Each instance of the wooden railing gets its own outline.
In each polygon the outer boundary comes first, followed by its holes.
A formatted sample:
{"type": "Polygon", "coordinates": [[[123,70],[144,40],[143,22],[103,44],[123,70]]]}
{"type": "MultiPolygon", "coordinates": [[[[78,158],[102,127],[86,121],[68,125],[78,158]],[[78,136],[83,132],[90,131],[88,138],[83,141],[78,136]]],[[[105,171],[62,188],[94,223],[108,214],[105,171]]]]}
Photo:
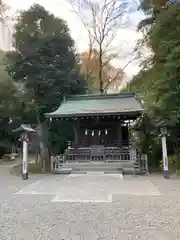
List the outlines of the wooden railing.
{"type": "MultiPolygon", "coordinates": [[[[148,172],[148,167],[147,156],[145,155],[139,156],[137,153],[137,158],[136,160],[131,162],[134,169],[134,174],[136,174],[136,170],[139,169],[142,174],[147,174],[148,172]]],[[[59,172],[57,171],[62,168],[63,168],[64,163],[66,163],[67,162],[64,157],[64,155],[61,155],[57,156],[52,156],[51,161],[51,168],[53,173],[59,172]]],[[[112,162],[116,162],[120,160],[108,160],[106,161],[107,163],[112,162]]],[[[81,163],[82,163],[81,161],[76,164],[81,163]]],[[[124,156],[123,159],[121,160],[124,160],[124,156]]]]}
{"type": "Polygon", "coordinates": [[[83,162],[84,160],[84,162],[92,160],[91,159],[91,149],[89,148],[68,148],[65,153],[64,156],[64,160],[67,161],[79,161],[83,162]]]}
{"type": "Polygon", "coordinates": [[[114,147],[103,147],[95,148],[97,147],[89,148],[71,148],[71,147],[67,149],[64,155],[64,161],[70,162],[73,161],[71,162],[77,161],[75,162],[99,161],[111,162],[118,161],[123,161],[134,160],[134,162],[137,158],[137,154],[135,152],[134,156],[130,151],[129,149],[114,147]]]}
{"type": "MultiPolygon", "coordinates": [[[[121,140],[123,141],[117,140],[107,140],[109,141],[105,140],[107,141],[103,144],[100,145],[103,145],[105,147],[120,147],[120,148],[124,147],[126,148],[132,146],[132,141],[128,140],[121,140]]],[[[77,144],[76,145],[74,141],[69,141],[68,144],[69,147],[76,148],[76,147],[81,148],[79,147],[84,148],[88,148],[89,146],[88,147],[84,141],[77,142],[79,143],[77,144]]]]}

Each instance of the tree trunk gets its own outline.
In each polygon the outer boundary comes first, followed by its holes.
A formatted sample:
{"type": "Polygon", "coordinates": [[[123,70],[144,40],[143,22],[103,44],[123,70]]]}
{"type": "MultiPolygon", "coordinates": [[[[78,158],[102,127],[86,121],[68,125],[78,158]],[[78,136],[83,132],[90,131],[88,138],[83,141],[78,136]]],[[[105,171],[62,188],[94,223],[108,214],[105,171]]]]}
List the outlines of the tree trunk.
{"type": "Polygon", "coordinates": [[[39,144],[39,150],[42,167],[42,171],[45,172],[51,172],[50,154],[49,146],[48,135],[48,130],[47,126],[45,122],[43,122],[37,121],[39,122],[38,125],[39,144]]]}
{"type": "Polygon", "coordinates": [[[103,85],[102,72],[103,68],[102,57],[102,46],[100,46],[99,59],[99,77],[100,89],[100,93],[103,94],[104,92],[103,85]]]}

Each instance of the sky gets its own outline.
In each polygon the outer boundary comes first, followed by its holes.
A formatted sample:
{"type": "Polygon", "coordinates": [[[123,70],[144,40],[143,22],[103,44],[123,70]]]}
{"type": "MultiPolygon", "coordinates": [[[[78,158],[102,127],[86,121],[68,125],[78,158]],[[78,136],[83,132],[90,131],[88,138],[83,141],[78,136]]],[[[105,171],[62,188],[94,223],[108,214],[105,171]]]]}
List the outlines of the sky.
{"type": "MultiPolygon", "coordinates": [[[[8,5],[11,7],[11,11],[15,11],[21,9],[26,9],[35,3],[38,3],[44,6],[48,10],[54,14],[66,20],[69,26],[71,33],[71,35],[75,41],[77,50],[78,52],[84,51],[88,49],[88,37],[84,28],[80,20],[76,15],[72,13],[68,0],[6,0],[8,5]]],[[[143,14],[139,12],[135,12],[135,13],[131,15],[132,24],[125,29],[120,29],[116,41],[120,45],[122,46],[123,55],[123,59],[118,60],[113,63],[118,67],[123,67],[129,60],[129,55],[133,50],[135,46],[137,41],[141,36],[136,30],[136,26],[139,21],[143,18],[143,14]]],[[[130,76],[137,73],[139,69],[137,64],[132,64],[126,69],[126,73],[130,76]]]]}

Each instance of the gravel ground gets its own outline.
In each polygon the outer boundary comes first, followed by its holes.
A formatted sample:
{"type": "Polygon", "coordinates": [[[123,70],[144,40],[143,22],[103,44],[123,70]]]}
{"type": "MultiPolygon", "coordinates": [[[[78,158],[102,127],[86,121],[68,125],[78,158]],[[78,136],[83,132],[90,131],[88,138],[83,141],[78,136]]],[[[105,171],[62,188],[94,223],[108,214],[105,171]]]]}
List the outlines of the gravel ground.
{"type": "Polygon", "coordinates": [[[123,180],[117,177],[88,176],[76,176],[72,177],[56,176],[33,176],[27,181],[23,181],[18,177],[9,174],[9,169],[5,167],[0,167],[0,239],[3,240],[22,240],[96,240],[109,240],[113,239],[122,240],[134,239],[147,240],[180,240],[180,180],[164,180],[162,176],[154,175],[143,177],[135,177],[127,176],[123,180]]]}

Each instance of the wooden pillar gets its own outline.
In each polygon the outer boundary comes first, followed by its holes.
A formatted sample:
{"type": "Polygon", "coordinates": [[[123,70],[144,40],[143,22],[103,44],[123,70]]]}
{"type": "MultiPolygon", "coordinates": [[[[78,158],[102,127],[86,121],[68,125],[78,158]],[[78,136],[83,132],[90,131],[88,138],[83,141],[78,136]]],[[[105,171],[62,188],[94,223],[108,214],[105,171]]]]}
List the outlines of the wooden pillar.
{"type": "Polygon", "coordinates": [[[76,148],[79,144],[79,123],[80,122],[76,121],[74,127],[74,144],[76,148]]]}
{"type": "Polygon", "coordinates": [[[130,160],[134,162],[137,162],[137,154],[136,143],[131,131],[129,131],[129,127],[128,126],[129,138],[129,139],[131,143],[130,150],[129,148],[130,152],[130,160]]]}
{"type": "Polygon", "coordinates": [[[119,123],[117,124],[118,138],[118,144],[121,148],[122,144],[122,128],[121,123],[119,123]]]}

